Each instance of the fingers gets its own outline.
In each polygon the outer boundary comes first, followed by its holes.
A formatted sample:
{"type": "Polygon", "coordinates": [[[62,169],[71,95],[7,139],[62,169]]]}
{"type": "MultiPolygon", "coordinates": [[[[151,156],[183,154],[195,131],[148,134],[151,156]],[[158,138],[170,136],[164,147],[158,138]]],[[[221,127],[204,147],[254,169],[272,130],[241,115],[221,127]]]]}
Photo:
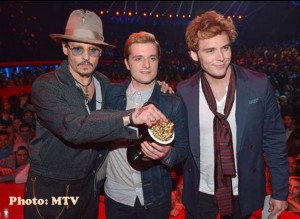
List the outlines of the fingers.
{"type": "Polygon", "coordinates": [[[4,176],[7,175],[11,174],[13,171],[13,169],[9,168],[1,168],[0,172],[2,173],[0,175],[4,176]]]}
{"type": "Polygon", "coordinates": [[[269,208],[269,210],[268,210],[270,213],[268,217],[268,219],[277,219],[277,218],[280,214],[280,213],[286,209],[288,204],[287,205],[287,201],[283,201],[279,200],[270,199],[269,208]]]}
{"type": "Polygon", "coordinates": [[[277,212],[273,210],[273,212],[272,210],[268,217],[268,219],[277,219],[278,215],[279,217],[280,212],[277,212]]]}
{"type": "Polygon", "coordinates": [[[173,89],[172,88],[171,86],[168,90],[169,94],[174,94],[175,93],[173,89]]]}
{"type": "Polygon", "coordinates": [[[141,148],[144,154],[154,160],[158,160],[162,159],[167,156],[171,148],[170,147],[172,146],[162,146],[155,143],[154,142],[150,143],[146,141],[142,143],[141,144],[141,148]]]}
{"type": "Polygon", "coordinates": [[[157,109],[152,103],[141,108],[135,110],[132,115],[133,122],[138,125],[141,124],[145,124],[149,127],[150,127],[157,122],[161,120],[166,121],[167,121],[167,119],[164,114],[157,109]]]}
{"type": "Polygon", "coordinates": [[[173,87],[171,87],[164,81],[160,82],[162,81],[158,81],[158,82],[161,87],[161,92],[164,93],[174,94],[174,90],[171,88],[173,87]]]}

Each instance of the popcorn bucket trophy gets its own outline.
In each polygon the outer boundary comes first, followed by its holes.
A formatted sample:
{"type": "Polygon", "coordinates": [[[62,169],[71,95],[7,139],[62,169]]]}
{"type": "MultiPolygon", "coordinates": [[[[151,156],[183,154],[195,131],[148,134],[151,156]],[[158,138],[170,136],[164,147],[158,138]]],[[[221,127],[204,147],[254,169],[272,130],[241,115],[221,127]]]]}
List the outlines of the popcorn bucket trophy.
{"type": "Polygon", "coordinates": [[[135,141],[135,143],[131,146],[127,148],[127,159],[130,165],[135,169],[140,171],[143,170],[147,169],[153,165],[154,161],[154,160],[148,157],[142,152],[140,144],[144,141],[152,142],[156,142],[158,144],[163,145],[167,145],[171,143],[174,139],[175,135],[174,128],[174,123],[170,122],[159,121],[154,125],[150,128],[148,128],[145,126],[140,127],[139,130],[141,134],[139,139],[135,141]]]}

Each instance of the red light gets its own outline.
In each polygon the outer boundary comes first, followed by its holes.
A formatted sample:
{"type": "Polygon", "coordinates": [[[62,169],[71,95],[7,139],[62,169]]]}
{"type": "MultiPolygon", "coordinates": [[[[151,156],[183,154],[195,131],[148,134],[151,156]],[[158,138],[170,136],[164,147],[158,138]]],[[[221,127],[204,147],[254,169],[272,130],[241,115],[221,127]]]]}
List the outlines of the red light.
{"type": "Polygon", "coordinates": [[[131,16],[132,16],[132,12],[128,12],[128,15],[131,16]]]}
{"type": "Polygon", "coordinates": [[[172,18],[174,16],[171,14],[169,14],[169,18],[172,18]]]}
{"type": "Polygon", "coordinates": [[[145,13],[144,11],[143,16],[146,17],[147,15],[146,11],[145,13]]]}
{"type": "Polygon", "coordinates": [[[101,10],[100,13],[100,15],[103,15],[104,13],[105,12],[101,10]]]}
{"type": "Polygon", "coordinates": [[[120,14],[119,10],[118,12],[117,10],[116,15],[119,16],[120,14]]]}
{"type": "Polygon", "coordinates": [[[159,14],[156,14],[155,17],[158,18],[159,18],[159,14]]]}

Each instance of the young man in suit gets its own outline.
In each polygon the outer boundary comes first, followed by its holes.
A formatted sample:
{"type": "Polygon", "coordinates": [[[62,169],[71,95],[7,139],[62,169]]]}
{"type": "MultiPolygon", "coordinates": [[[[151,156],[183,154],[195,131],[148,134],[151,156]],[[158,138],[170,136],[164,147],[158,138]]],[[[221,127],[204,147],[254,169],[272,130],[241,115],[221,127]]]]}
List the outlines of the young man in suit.
{"type": "MultiPolygon", "coordinates": [[[[130,71],[131,80],[122,84],[113,84],[107,88],[107,93],[106,104],[109,109],[123,110],[150,104],[155,105],[170,121],[174,123],[174,129],[175,135],[173,143],[164,146],[151,141],[142,143],[142,150],[145,155],[153,160],[153,165],[149,166],[145,169],[136,168],[136,165],[131,166],[127,156],[128,145],[133,143],[129,141],[118,141],[114,142],[109,153],[106,178],[104,189],[106,195],[105,199],[106,215],[106,219],[135,219],[139,218],[148,219],[168,219],[171,208],[171,192],[172,186],[171,167],[181,162],[187,157],[188,151],[188,136],[186,110],[183,101],[176,95],[160,93],[157,78],[160,53],[160,46],[153,34],[145,32],[140,32],[131,34],[125,43],[124,52],[126,68],[130,71]]],[[[160,122],[156,118],[151,118],[154,123],[160,122]]]]}
{"type": "Polygon", "coordinates": [[[270,200],[270,218],[274,218],[287,207],[288,183],[288,170],[287,149],[285,141],[285,131],[272,87],[266,75],[236,65],[231,62],[232,55],[231,46],[237,36],[237,32],[232,20],[214,11],[208,11],[192,20],[186,30],[186,41],[190,56],[199,66],[201,70],[191,78],[179,84],[177,88],[178,93],[183,97],[188,113],[189,137],[191,153],[184,165],[184,190],[183,198],[186,209],[187,218],[216,218],[219,211],[222,218],[247,218],[254,211],[262,207],[264,202],[266,184],[263,154],[266,154],[267,162],[272,178],[272,192],[270,200]]]}

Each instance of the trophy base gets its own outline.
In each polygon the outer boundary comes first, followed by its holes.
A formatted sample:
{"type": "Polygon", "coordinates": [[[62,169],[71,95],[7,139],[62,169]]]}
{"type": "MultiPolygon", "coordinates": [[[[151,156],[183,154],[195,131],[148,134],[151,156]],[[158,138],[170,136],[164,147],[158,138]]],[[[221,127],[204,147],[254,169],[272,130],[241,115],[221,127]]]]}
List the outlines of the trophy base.
{"type": "Polygon", "coordinates": [[[130,165],[135,169],[139,171],[145,170],[149,168],[153,165],[154,160],[144,155],[140,148],[134,147],[130,147],[128,148],[127,149],[127,159],[130,165]]]}

